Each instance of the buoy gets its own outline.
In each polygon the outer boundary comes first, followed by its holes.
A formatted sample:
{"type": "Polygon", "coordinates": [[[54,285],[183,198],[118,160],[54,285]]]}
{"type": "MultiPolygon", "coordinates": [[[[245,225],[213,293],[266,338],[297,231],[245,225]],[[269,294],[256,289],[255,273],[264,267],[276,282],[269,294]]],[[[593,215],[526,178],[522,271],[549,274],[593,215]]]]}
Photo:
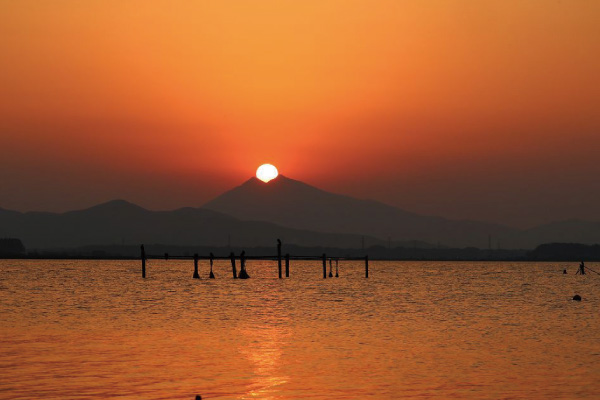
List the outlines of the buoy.
{"type": "Polygon", "coordinates": [[[573,300],[576,301],[581,301],[582,299],[580,295],[575,295],[574,297],[573,295],[573,300]]]}

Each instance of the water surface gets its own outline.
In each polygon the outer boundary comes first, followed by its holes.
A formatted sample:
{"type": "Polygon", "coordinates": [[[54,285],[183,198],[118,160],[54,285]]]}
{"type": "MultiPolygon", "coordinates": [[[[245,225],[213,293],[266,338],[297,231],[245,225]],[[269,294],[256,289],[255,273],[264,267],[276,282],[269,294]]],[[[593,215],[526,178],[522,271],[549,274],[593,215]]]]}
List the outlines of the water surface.
{"type": "MultiPolygon", "coordinates": [[[[575,276],[576,263],[370,262],[370,278],[365,280],[363,263],[341,262],[339,278],[323,280],[319,262],[292,262],[290,279],[278,280],[274,262],[249,262],[250,281],[233,280],[227,262],[216,262],[216,280],[192,280],[192,261],[148,261],[148,279],[142,280],[137,261],[0,260],[0,399],[192,399],[196,393],[207,399],[382,399],[410,398],[535,399],[597,399],[600,392],[600,334],[599,311],[600,275],[575,276]],[[575,293],[582,295],[583,302],[570,301],[575,293]]],[[[201,263],[201,277],[208,278],[208,266],[201,263]]],[[[600,265],[589,263],[590,267],[600,272],[600,265]]]]}

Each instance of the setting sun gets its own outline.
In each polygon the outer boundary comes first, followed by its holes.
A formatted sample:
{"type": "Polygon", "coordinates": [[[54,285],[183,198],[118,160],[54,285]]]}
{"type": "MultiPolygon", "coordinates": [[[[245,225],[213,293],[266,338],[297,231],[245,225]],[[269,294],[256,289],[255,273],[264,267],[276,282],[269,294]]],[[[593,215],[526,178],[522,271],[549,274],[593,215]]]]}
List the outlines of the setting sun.
{"type": "Polygon", "coordinates": [[[263,164],[257,169],[256,173],[256,177],[265,183],[270,181],[274,179],[278,176],[278,171],[276,167],[270,164],[263,164]]]}

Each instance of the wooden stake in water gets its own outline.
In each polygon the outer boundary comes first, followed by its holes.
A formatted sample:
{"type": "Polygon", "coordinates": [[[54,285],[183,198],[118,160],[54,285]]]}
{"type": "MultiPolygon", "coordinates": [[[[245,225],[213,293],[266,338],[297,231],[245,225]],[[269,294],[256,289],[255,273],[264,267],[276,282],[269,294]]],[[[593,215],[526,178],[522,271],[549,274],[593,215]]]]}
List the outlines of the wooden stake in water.
{"type": "Polygon", "coordinates": [[[329,262],[329,277],[331,278],[333,277],[332,270],[332,260],[330,257],[329,262]]]}
{"type": "Polygon", "coordinates": [[[369,255],[365,256],[365,278],[368,278],[369,276],[369,263],[368,256],[369,255]]]}
{"type": "Polygon", "coordinates": [[[322,256],[323,270],[323,278],[325,279],[327,278],[326,267],[326,255],[324,252],[322,256]]]}
{"type": "Polygon", "coordinates": [[[242,251],[240,255],[240,265],[241,267],[239,277],[241,279],[246,279],[250,278],[246,270],[245,261],[246,263],[245,252],[246,251],[242,251]]]}
{"type": "Polygon", "coordinates": [[[338,278],[339,276],[338,264],[339,260],[337,258],[336,260],[336,272],[335,277],[338,278]]]}
{"type": "Polygon", "coordinates": [[[194,255],[194,270],[193,279],[198,279],[200,278],[198,270],[198,255],[196,252],[194,255]]]}
{"type": "Polygon", "coordinates": [[[142,272],[142,278],[146,278],[146,258],[144,246],[142,243],[141,248],[141,254],[142,272]]]}
{"type": "Polygon", "coordinates": [[[213,272],[213,264],[214,256],[212,252],[210,254],[210,270],[209,279],[215,279],[215,276],[213,272]]]}
{"type": "Polygon", "coordinates": [[[237,279],[237,272],[236,265],[235,256],[233,252],[230,253],[230,257],[232,268],[233,278],[236,279],[237,279]]]}
{"type": "Polygon", "coordinates": [[[278,276],[280,280],[282,277],[282,257],[281,250],[282,244],[280,239],[277,239],[277,247],[278,267],[278,276]]]}
{"type": "Polygon", "coordinates": [[[290,264],[290,257],[289,253],[285,255],[285,262],[286,278],[289,278],[290,264]]]}

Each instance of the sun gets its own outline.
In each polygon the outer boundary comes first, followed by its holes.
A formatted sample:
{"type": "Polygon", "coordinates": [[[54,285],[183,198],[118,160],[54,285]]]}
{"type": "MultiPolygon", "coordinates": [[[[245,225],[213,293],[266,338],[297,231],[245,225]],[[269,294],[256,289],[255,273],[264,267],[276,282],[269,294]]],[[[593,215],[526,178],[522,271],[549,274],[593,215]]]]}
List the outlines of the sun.
{"type": "Polygon", "coordinates": [[[256,177],[265,183],[270,181],[274,179],[278,176],[278,171],[277,169],[274,165],[270,164],[264,164],[260,166],[259,166],[256,172],[256,177]]]}

